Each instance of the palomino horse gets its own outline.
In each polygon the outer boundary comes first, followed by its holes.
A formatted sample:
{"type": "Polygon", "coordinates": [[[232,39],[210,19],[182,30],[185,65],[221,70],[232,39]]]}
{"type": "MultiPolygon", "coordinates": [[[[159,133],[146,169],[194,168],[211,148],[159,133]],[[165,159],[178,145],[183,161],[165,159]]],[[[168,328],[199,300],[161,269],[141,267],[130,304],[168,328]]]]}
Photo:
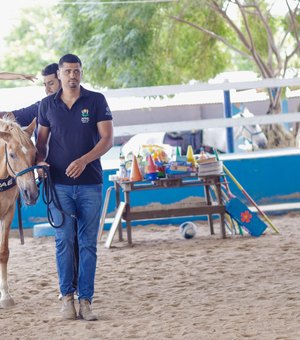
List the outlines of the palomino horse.
{"type": "MultiPolygon", "coordinates": [[[[149,133],[140,133],[130,138],[122,147],[122,153],[126,156],[131,152],[136,155],[141,151],[140,148],[144,145],[150,144],[164,147],[167,153],[171,153],[173,149],[169,146],[180,146],[182,152],[185,156],[188,145],[192,145],[194,153],[199,153],[202,146],[208,152],[213,152],[212,148],[220,152],[226,152],[227,148],[226,128],[208,128],[203,130],[185,131],[170,133],[161,132],[149,133]]],[[[242,143],[248,143],[238,147],[241,149],[255,150],[259,149],[263,149],[267,147],[267,139],[260,126],[256,124],[257,125],[240,126],[234,127],[233,130],[234,138],[235,142],[242,140],[242,143]]],[[[246,118],[255,116],[245,107],[244,111],[233,116],[233,118],[246,118]]]]}
{"type": "Polygon", "coordinates": [[[20,192],[26,205],[34,205],[38,197],[38,190],[32,168],[35,162],[36,150],[32,141],[31,137],[35,127],[35,119],[27,128],[23,129],[11,118],[7,117],[0,120],[0,308],[5,308],[14,305],[14,301],[10,295],[8,290],[7,273],[7,266],[9,255],[9,233],[15,209],[16,200],[20,192]]]}

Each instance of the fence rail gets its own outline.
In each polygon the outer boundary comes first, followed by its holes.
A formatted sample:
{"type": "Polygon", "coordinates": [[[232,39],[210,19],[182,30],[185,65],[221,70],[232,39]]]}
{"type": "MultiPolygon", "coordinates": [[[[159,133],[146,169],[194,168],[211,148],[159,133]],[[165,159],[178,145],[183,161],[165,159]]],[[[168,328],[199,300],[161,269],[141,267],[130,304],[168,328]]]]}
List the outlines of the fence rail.
{"type": "Polygon", "coordinates": [[[142,97],[153,96],[172,95],[180,93],[192,92],[211,91],[226,91],[235,89],[236,90],[244,90],[264,88],[289,87],[289,86],[296,87],[300,86],[300,78],[280,79],[275,79],[270,78],[266,79],[254,81],[236,82],[226,82],[214,84],[205,83],[201,83],[190,85],[175,85],[159,86],[147,87],[129,88],[119,89],[105,90],[101,92],[107,97],[142,97]]]}
{"type": "Polygon", "coordinates": [[[224,118],[212,119],[196,120],[181,122],[171,122],[159,123],[145,124],[124,126],[120,126],[114,127],[114,133],[115,137],[119,137],[128,136],[134,135],[138,133],[148,133],[164,131],[164,132],[181,131],[185,131],[199,129],[199,130],[213,127],[216,128],[225,128],[239,126],[244,126],[256,124],[262,125],[276,123],[285,123],[300,122],[300,113],[280,113],[282,114],[277,114],[257,116],[246,118],[224,118]]]}
{"type": "MultiPolygon", "coordinates": [[[[293,113],[267,115],[261,115],[249,118],[228,118],[196,120],[176,122],[165,122],[146,124],[138,124],[122,126],[116,126],[114,129],[115,137],[131,136],[140,133],[147,133],[163,131],[168,132],[212,128],[228,128],[238,126],[245,126],[254,124],[265,125],[263,124],[300,122],[300,113],[295,112],[293,113]]],[[[128,96],[139,97],[171,95],[190,92],[213,91],[223,91],[224,93],[233,89],[238,90],[284,87],[292,86],[293,87],[300,87],[300,78],[293,78],[289,79],[265,79],[256,81],[236,82],[227,82],[215,84],[211,84],[203,83],[191,85],[176,85],[148,87],[120,89],[104,91],[103,93],[108,97],[124,97],[128,96]]]]}

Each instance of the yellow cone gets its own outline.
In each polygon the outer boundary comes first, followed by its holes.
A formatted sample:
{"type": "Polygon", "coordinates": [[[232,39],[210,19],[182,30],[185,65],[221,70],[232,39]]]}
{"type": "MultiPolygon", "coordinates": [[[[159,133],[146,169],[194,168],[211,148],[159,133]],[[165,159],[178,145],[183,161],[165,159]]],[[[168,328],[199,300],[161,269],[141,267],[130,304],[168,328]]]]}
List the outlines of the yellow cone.
{"type": "Polygon", "coordinates": [[[187,161],[191,163],[193,164],[191,165],[195,165],[196,162],[195,159],[192,147],[191,145],[188,145],[187,154],[187,161]]]}

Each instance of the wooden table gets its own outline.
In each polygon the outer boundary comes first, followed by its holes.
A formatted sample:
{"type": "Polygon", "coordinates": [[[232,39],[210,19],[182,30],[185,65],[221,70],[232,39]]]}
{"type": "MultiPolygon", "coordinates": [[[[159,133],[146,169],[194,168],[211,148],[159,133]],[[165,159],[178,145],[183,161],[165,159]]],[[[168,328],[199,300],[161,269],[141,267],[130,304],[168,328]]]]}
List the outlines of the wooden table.
{"type": "MultiPolygon", "coordinates": [[[[164,178],[152,181],[133,182],[129,181],[122,181],[118,180],[114,181],[114,185],[116,197],[116,203],[118,219],[114,225],[118,227],[119,235],[119,241],[123,241],[123,232],[121,222],[121,218],[126,221],[127,240],[130,245],[132,244],[132,234],[131,221],[138,220],[161,218],[169,217],[190,216],[198,216],[207,215],[211,234],[214,234],[213,214],[218,214],[220,217],[220,231],[222,238],[226,238],[225,225],[225,207],[222,201],[220,175],[209,175],[211,176],[176,178],[164,178]],[[165,208],[162,204],[163,210],[161,207],[148,209],[146,205],[142,211],[137,211],[131,206],[130,199],[130,193],[137,191],[144,191],[158,189],[182,188],[188,186],[195,187],[195,195],[197,195],[196,187],[202,187],[204,190],[204,200],[196,205],[187,207],[177,207],[165,208]],[[121,201],[121,193],[124,193],[124,202],[121,201]],[[214,196],[212,197],[210,188],[213,188],[214,196]]],[[[116,230],[109,231],[114,234],[116,230]]],[[[109,235],[111,240],[114,235],[109,235]]]]}

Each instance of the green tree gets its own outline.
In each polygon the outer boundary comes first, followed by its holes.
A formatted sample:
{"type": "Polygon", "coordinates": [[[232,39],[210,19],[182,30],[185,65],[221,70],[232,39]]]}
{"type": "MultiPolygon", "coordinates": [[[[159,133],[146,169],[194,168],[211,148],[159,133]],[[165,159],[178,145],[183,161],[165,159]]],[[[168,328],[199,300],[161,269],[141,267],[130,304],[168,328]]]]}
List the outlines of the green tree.
{"type": "Polygon", "coordinates": [[[69,29],[65,37],[64,45],[74,50],[82,56],[85,62],[86,80],[95,85],[99,84],[113,88],[187,83],[192,79],[204,81],[215,75],[226,68],[230,62],[229,55],[215,39],[199,34],[189,27],[183,27],[170,19],[170,15],[179,12],[192,19],[196,19],[210,27],[214,26],[220,32],[224,33],[225,29],[222,21],[212,12],[203,11],[197,0],[185,0],[178,3],[112,4],[97,4],[93,3],[80,7],[76,2],[59,7],[68,23],[69,29]]]}
{"type": "Polygon", "coordinates": [[[147,86],[186,83],[192,80],[205,81],[227,68],[230,64],[231,57],[229,52],[223,48],[221,44],[211,37],[201,34],[190,27],[180,25],[169,17],[174,14],[181,15],[210,27],[215,27],[220,34],[226,35],[226,30],[222,20],[212,12],[204,11],[197,0],[187,0],[171,3],[162,3],[110,4],[90,2],[83,5],[79,0],[63,1],[59,6],[48,8],[29,8],[24,11],[22,18],[6,41],[10,47],[9,52],[2,56],[1,68],[7,70],[22,71],[26,66],[26,71],[35,72],[65,53],[71,52],[80,55],[84,62],[85,74],[85,81],[93,85],[112,88],[147,86]]]}
{"type": "MultiPolygon", "coordinates": [[[[299,4],[294,8],[289,7],[289,1],[285,0],[288,10],[287,15],[277,18],[272,16],[266,1],[244,0],[185,0],[167,3],[122,3],[88,2],[84,5],[78,0],[68,0],[53,8],[31,8],[24,12],[23,18],[8,39],[10,49],[1,65],[2,69],[14,71],[24,71],[24,64],[27,72],[36,72],[46,64],[69,52],[76,53],[83,58],[85,69],[85,80],[95,86],[103,86],[111,88],[130,87],[187,83],[192,80],[205,81],[224,70],[241,69],[257,70],[264,78],[275,77],[284,77],[288,66],[296,63],[299,43],[299,4]],[[234,20],[229,12],[233,7],[237,14],[234,20]]],[[[278,109],[280,90],[274,95],[270,92],[271,111],[278,109]]]]}
{"type": "MultiPolygon", "coordinates": [[[[236,38],[235,40],[230,40],[224,35],[219,33],[213,28],[211,29],[194,21],[187,17],[171,16],[174,20],[189,26],[199,31],[208,36],[212,37],[237,54],[243,61],[248,60],[248,65],[252,64],[263,78],[272,78],[285,77],[288,67],[292,65],[299,55],[300,38],[299,33],[299,10],[300,6],[299,2],[288,0],[283,1],[286,7],[287,13],[279,17],[273,17],[271,10],[276,1],[252,0],[209,0],[205,1],[201,1],[203,7],[215,13],[223,19],[224,23],[236,38]],[[239,15],[234,19],[232,15],[232,9],[239,15]]],[[[280,124],[272,124],[264,127],[269,143],[269,147],[282,147],[295,145],[295,136],[286,130],[280,124]]],[[[281,100],[283,88],[269,88],[268,92],[270,103],[268,113],[277,113],[281,111],[281,100]]]]}
{"type": "MultiPolygon", "coordinates": [[[[248,65],[252,64],[256,71],[260,73],[263,78],[272,78],[285,77],[287,69],[299,55],[299,45],[300,40],[299,31],[299,0],[293,8],[291,6],[294,1],[286,0],[281,3],[285,2],[287,14],[280,17],[273,17],[271,10],[275,2],[267,2],[263,0],[230,0],[226,1],[214,0],[201,1],[203,7],[217,14],[232,33],[236,37],[235,41],[227,39],[225,35],[221,34],[214,29],[198,23],[188,17],[172,16],[175,21],[188,25],[208,36],[212,37],[237,54],[242,61],[248,60],[248,65]],[[232,15],[232,9],[239,15],[234,19],[232,15]]],[[[269,113],[280,111],[280,102],[282,89],[268,89],[270,104],[269,113]]]]}
{"type": "MultiPolygon", "coordinates": [[[[51,62],[56,62],[61,54],[58,47],[61,46],[60,39],[61,33],[65,26],[63,24],[63,18],[53,8],[37,7],[24,9],[18,25],[14,27],[10,34],[6,39],[7,46],[9,46],[9,51],[2,51],[1,60],[1,70],[17,72],[25,72],[39,75],[41,69],[51,62]]],[[[12,86],[10,82],[5,84],[12,86]]],[[[17,85],[22,83],[18,82],[17,85]]]]}
{"type": "Polygon", "coordinates": [[[29,8],[24,11],[21,19],[8,38],[9,52],[2,57],[2,69],[20,71],[25,67],[28,72],[36,72],[49,62],[56,60],[65,53],[73,52],[79,54],[84,61],[85,75],[85,81],[90,83],[94,86],[113,88],[187,83],[192,79],[205,81],[223,70],[230,65],[230,56],[215,39],[200,34],[190,27],[179,25],[169,17],[175,13],[183,13],[190,18],[205,21],[207,26],[218,26],[218,32],[224,31],[222,21],[218,19],[214,13],[204,13],[195,0],[185,0],[178,3],[166,3],[108,4],[91,2],[84,5],[79,1],[73,0],[68,3],[64,2],[54,8],[41,7],[29,8]]]}

